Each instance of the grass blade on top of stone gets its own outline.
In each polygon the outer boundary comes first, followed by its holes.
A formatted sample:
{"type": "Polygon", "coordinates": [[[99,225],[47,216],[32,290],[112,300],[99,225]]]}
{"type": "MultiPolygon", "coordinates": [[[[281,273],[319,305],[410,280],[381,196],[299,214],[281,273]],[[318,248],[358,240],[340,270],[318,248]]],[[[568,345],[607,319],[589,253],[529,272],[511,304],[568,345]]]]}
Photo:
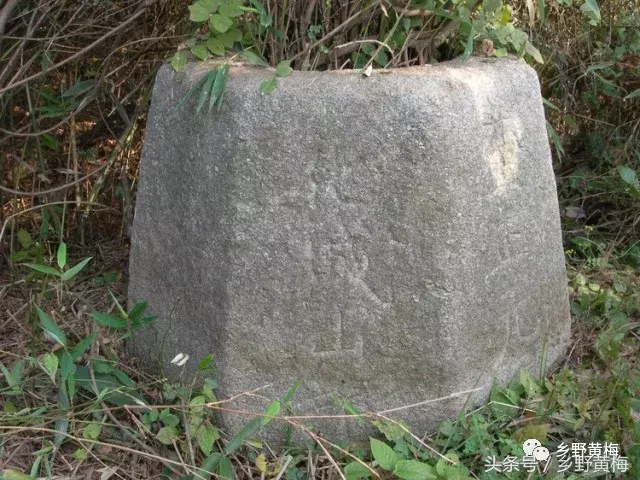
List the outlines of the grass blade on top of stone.
{"type": "Polygon", "coordinates": [[[212,90],[212,86],[214,85],[217,73],[216,68],[206,74],[205,78],[206,78],[201,90],[198,103],[196,112],[199,113],[204,105],[212,90]]]}
{"type": "Polygon", "coordinates": [[[182,108],[195,93],[196,92],[201,90],[199,89],[203,86],[207,79],[207,74],[204,74],[191,88],[185,95],[178,104],[172,112],[175,113],[182,109],[182,108]]]}
{"type": "Polygon", "coordinates": [[[225,64],[217,69],[217,74],[213,83],[211,87],[211,91],[209,101],[209,112],[211,111],[214,105],[216,105],[218,110],[219,110],[225,86],[227,81],[229,69],[229,64],[225,64]]]}

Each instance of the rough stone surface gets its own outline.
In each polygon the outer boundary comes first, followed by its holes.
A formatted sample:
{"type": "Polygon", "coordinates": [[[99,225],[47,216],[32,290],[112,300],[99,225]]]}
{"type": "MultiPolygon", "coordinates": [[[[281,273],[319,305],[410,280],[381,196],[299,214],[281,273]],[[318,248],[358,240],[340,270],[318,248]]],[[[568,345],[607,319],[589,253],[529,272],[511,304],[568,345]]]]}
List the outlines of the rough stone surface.
{"type": "MultiPolygon", "coordinates": [[[[149,116],[131,250],[129,301],[145,299],[160,321],[137,336],[134,349],[148,364],[161,363],[167,374],[178,373],[168,362],[178,351],[190,354],[192,368],[205,353],[214,353],[221,398],[271,384],[259,394],[268,399],[281,397],[300,378],[303,382],[292,403],[299,414],[341,414],[335,398],[345,398],[362,411],[380,411],[480,387],[472,401],[485,399],[494,378],[503,383],[524,368],[534,371],[559,359],[568,340],[570,327],[557,198],[539,86],[535,72],[520,60],[474,60],[372,74],[368,79],[354,72],[296,72],[268,96],[259,93],[259,82],[273,72],[234,65],[221,112],[195,114],[195,100],[176,113],[174,108],[209,64],[190,65],[181,75],[164,66],[158,74],[149,116]]],[[[460,411],[467,396],[394,412],[420,433],[460,411]]],[[[317,431],[338,439],[359,439],[367,432],[352,420],[315,421],[317,431]]],[[[244,397],[226,407],[260,412],[267,403],[266,398],[244,397]]],[[[221,418],[228,430],[235,431],[251,417],[226,413],[221,418]]],[[[277,437],[282,421],[266,433],[277,437]]]]}

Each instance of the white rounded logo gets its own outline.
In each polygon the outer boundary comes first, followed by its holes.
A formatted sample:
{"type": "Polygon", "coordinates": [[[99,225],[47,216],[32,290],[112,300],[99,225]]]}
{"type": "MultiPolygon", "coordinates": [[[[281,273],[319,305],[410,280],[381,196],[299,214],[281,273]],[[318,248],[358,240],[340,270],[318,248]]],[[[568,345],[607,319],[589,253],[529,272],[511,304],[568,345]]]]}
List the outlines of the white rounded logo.
{"type": "Polygon", "coordinates": [[[550,454],[549,450],[545,447],[541,446],[537,446],[533,451],[533,456],[535,460],[540,461],[544,461],[548,459],[550,455],[550,454]]]}
{"type": "Polygon", "coordinates": [[[529,439],[524,442],[523,447],[524,452],[528,456],[532,456],[536,448],[541,447],[541,443],[536,439],[529,439]]]}

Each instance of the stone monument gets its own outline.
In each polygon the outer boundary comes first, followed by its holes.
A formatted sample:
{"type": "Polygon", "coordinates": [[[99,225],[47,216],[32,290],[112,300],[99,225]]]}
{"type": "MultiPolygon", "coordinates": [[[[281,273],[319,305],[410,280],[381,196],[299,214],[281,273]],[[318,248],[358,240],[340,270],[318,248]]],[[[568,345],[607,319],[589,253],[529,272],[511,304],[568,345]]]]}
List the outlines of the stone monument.
{"type": "MultiPolygon", "coordinates": [[[[161,365],[172,376],[179,371],[168,363],[179,351],[190,355],[192,369],[205,354],[213,353],[222,398],[269,385],[256,396],[240,396],[228,409],[262,412],[270,399],[280,398],[300,379],[302,384],[291,402],[295,413],[321,415],[344,413],[338,405],[343,398],[362,411],[381,411],[478,388],[472,399],[465,395],[396,411],[395,418],[403,419],[419,434],[458,413],[465,403],[485,400],[494,380],[503,383],[524,369],[538,371],[561,357],[569,338],[570,323],[557,198],[539,83],[535,72],[521,60],[472,59],[468,61],[376,72],[368,78],[354,71],[297,73],[279,80],[276,92],[261,95],[258,85],[274,71],[232,64],[221,111],[196,114],[195,100],[176,111],[176,105],[203,74],[215,66],[210,63],[190,64],[181,74],[164,65],[157,76],[147,127],[131,248],[129,300],[146,300],[159,322],[136,335],[134,350],[148,365],[161,365]]],[[[311,421],[318,432],[339,440],[360,440],[367,432],[354,419],[311,421]]],[[[220,419],[232,434],[253,417],[226,413],[220,419]]],[[[285,422],[274,422],[268,427],[276,437],[285,422]]]]}

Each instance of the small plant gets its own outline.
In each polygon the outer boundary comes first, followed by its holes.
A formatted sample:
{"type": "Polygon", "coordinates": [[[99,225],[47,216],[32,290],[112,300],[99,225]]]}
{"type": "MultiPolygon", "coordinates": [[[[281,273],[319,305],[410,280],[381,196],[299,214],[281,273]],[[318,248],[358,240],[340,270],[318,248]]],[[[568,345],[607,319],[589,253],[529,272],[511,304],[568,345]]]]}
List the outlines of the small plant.
{"type": "Polygon", "coordinates": [[[74,278],[77,274],[81,272],[92,259],[92,256],[84,259],[72,267],[67,268],[67,247],[65,243],[61,242],[57,250],[57,254],[56,258],[58,267],[41,264],[30,263],[25,265],[28,267],[43,274],[57,277],[60,281],[59,288],[57,289],[58,299],[60,302],[64,284],[74,278]]]}
{"type": "Polygon", "coordinates": [[[208,101],[208,109],[210,113],[214,105],[220,109],[228,76],[229,64],[225,64],[208,72],[202,76],[183,98],[176,107],[176,110],[181,109],[184,105],[195,93],[200,92],[198,100],[197,110],[198,114],[208,101]]]}

